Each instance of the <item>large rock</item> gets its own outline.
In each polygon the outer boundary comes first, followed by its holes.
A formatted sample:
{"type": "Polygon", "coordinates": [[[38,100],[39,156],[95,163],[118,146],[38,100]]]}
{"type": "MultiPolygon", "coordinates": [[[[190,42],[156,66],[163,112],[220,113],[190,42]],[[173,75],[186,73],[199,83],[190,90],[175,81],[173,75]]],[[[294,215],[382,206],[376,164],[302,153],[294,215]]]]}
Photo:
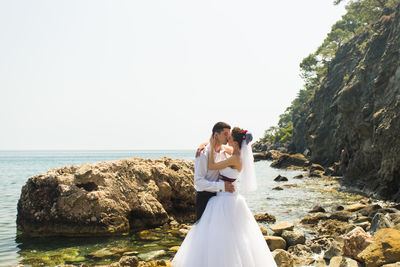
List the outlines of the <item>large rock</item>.
{"type": "Polygon", "coordinates": [[[270,226],[270,228],[271,230],[278,235],[281,235],[284,230],[288,230],[289,231],[293,230],[294,226],[294,224],[286,221],[282,221],[270,226]]]}
{"type": "Polygon", "coordinates": [[[348,256],[352,258],[357,259],[357,255],[373,242],[373,238],[372,237],[369,233],[365,232],[363,228],[359,227],[357,227],[345,235],[344,240],[344,245],[342,250],[344,255],[348,256]]]}
{"type": "Polygon", "coordinates": [[[302,169],[310,164],[309,162],[303,154],[298,153],[293,155],[284,153],[280,155],[278,159],[271,163],[271,167],[278,168],[279,168],[302,169]]]}
{"type": "Polygon", "coordinates": [[[268,246],[271,251],[278,249],[285,249],[286,247],[286,242],[282,237],[274,236],[264,236],[265,241],[267,242],[268,246]]]}
{"type": "Polygon", "coordinates": [[[190,221],[194,219],[195,192],[193,186],[193,161],[177,160],[166,158],[154,160],[146,159],[130,158],[120,160],[70,166],[50,170],[47,173],[30,177],[23,187],[18,205],[17,225],[19,230],[26,234],[33,235],[74,235],[116,235],[129,233],[129,231],[158,226],[168,222],[173,217],[180,221],[190,221]]]}
{"type": "Polygon", "coordinates": [[[274,251],[273,250],[272,255],[273,257],[278,267],[291,267],[295,266],[295,263],[293,258],[289,253],[282,249],[278,249],[274,251]]]}
{"type": "Polygon", "coordinates": [[[400,201],[400,139],[397,135],[400,131],[400,100],[399,96],[400,84],[400,54],[398,50],[400,46],[400,4],[394,9],[385,9],[380,19],[372,25],[359,33],[339,47],[335,55],[327,66],[327,73],[316,90],[312,98],[294,115],[293,146],[297,152],[310,151],[310,162],[330,166],[338,161],[345,181],[369,193],[375,193],[381,197],[400,201]]]}
{"type": "Polygon", "coordinates": [[[386,228],[377,231],[374,236],[374,242],[371,244],[359,254],[358,253],[358,258],[366,264],[366,267],[377,267],[385,264],[394,263],[400,261],[400,231],[395,229],[386,228]]]}
{"type": "Polygon", "coordinates": [[[387,219],[383,213],[377,213],[373,218],[373,219],[371,223],[370,232],[373,233],[374,233],[380,229],[386,228],[390,228],[393,226],[390,220],[388,218],[387,219]]]}
{"type": "Polygon", "coordinates": [[[283,231],[281,236],[286,242],[288,246],[294,246],[298,244],[304,244],[305,242],[305,234],[299,231],[283,231]]]}
{"type": "Polygon", "coordinates": [[[360,263],[353,259],[345,257],[339,256],[334,256],[330,261],[329,267],[360,267],[362,266],[361,263],[360,263]]]}

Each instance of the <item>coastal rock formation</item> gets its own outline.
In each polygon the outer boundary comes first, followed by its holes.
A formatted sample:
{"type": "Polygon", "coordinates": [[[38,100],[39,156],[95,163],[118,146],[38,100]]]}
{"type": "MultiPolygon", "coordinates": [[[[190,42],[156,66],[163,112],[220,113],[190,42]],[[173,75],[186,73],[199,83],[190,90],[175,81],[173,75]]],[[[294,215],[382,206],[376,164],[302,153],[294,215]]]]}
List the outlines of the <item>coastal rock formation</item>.
{"type": "Polygon", "coordinates": [[[164,158],[154,160],[133,158],[119,160],[62,167],[50,170],[46,173],[29,178],[22,190],[18,205],[17,225],[19,230],[28,235],[98,235],[111,235],[128,234],[131,230],[135,230],[162,225],[173,219],[183,222],[194,220],[195,191],[193,185],[193,161],[179,160],[164,158]]]}
{"type": "Polygon", "coordinates": [[[400,29],[400,4],[395,10],[387,9],[383,17],[373,25],[371,30],[361,32],[339,48],[334,58],[329,64],[327,74],[301,116],[296,117],[294,121],[294,144],[295,150],[301,153],[307,150],[310,154],[310,161],[327,166],[337,164],[347,183],[357,186],[366,192],[376,193],[382,198],[400,201],[400,140],[398,136],[400,129],[400,29]]]}

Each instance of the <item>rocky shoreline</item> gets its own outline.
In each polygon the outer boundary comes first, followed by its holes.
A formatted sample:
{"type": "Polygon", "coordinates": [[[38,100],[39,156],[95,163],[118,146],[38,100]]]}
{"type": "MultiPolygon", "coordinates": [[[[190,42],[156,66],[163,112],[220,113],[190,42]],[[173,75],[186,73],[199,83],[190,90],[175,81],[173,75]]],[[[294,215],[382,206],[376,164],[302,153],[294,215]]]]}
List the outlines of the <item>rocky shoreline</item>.
{"type": "MultiPolygon", "coordinates": [[[[309,211],[309,216],[301,217],[296,222],[278,221],[272,213],[256,214],[255,219],[259,222],[260,228],[272,252],[277,265],[285,267],[294,266],[383,266],[387,267],[400,266],[400,204],[385,202],[366,197],[350,205],[339,205],[334,207],[316,206],[309,211]]],[[[66,177],[60,178],[56,188],[61,188],[66,184],[70,185],[70,190],[87,190],[83,187],[77,186],[85,180],[86,184],[96,180],[99,190],[105,190],[108,184],[110,190],[116,190],[115,186],[111,186],[110,182],[102,184],[94,178],[99,176],[100,165],[107,174],[108,180],[115,180],[122,173],[121,168],[135,169],[133,181],[147,181],[146,186],[142,185],[141,190],[145,191],[149,188],[148,184],[163,185],[160,181],[167,182],[176,190],[180,188],[188,188],[187,193],[194,195],[188,187],[192,187],[193,163],[189,161],[178,161],[165,158],[157,160],[126,159],[121,161],[105,162],[96,164],[67,167],[51,170],[46,174],[33,177],[27,183],[39,184],[44,178],[54,182],[54,173],[61,175],[67,173],[66,177]],[[114,170],[119,170],[119,175],[109,176],[114,170]],[[147,169],[150,176],[139,176],[147,169]],[[140,171],[133,167],[134,163],[142,167],[140,171]],[[172,183],[177,178],[180,182],[172,183]]],[[[172,245],[167,249],[158,249],[144,253],[139,253],[131,248],[123,247],[110,247],[100,249],[89,254],[89,257],[100,260],[99,266],[171,266],[171,259],[180,246],[172,245]]],[[[290,179],[301,179],[305,176],[312,177],[318,184],[319,178],[336,180],[334,168],[325,168],[320,165],[311,163],[303,154],[292,155],[275,151],[269,151],[254,155],[257,160],[274,159],[272,165],[276,168],[298,169],[307,172],[303,175],[298,175],[290,179]]],[[[134,234],[141,240],[150,242],[161,239],[160,235],[168,235],[182,240],[192,226],[190,216],[176,216],[172,208],[163,208],[168,215],[166,221],[157,221],[159,228],[155,229],[142,223],[140,227],[130,229],[130,235],[134,234]]],[[[169,207],[160,195],[161,189],[149,191],[162,206],[169,207]]],[[[23,190],[21,197],[30,192],[26,197],[32,196],[35,187],[23,190]]],[[[289,179],[280,175],[274,179],[277,184],[289,179]]],[[[90,265],[84,264],[63,266],[78,266],[85,267],[90,265]]],[[[272,190],[285,190],[281,187],[278,186],[272,190]]],[[[76,262],[83,262],[77,255],[76,262]]],[[[64,262],[75,262],[71,259],[64,262]]]]}

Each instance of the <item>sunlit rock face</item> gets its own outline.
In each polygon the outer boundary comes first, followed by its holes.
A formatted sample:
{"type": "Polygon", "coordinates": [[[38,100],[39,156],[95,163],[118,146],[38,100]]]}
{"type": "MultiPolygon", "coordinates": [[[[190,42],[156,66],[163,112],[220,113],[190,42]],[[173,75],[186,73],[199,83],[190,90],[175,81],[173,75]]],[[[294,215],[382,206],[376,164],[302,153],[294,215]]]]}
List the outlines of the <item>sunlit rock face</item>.
{"type": "Polygon", "coordinates": [[[18,205],[17,227],[19,231],[29,235],[99,235],[121,235],[140,229],[158,226],[168,222],[174,219],[181,222],[189,222],[194,220],[195,191],[193,185],[193,161],[164,158],[155,160],[134,158],[120,160],[70,166],[50,170],[46,173],[29,178],[22,190],[18,205]]]}

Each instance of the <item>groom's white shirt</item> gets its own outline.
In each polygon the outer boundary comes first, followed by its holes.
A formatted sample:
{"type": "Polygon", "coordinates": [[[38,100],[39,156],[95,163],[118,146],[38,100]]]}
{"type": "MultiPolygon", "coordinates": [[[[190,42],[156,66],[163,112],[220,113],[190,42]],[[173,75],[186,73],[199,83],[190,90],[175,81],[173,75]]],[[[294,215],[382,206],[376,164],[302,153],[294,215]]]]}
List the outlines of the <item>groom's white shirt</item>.
{"type": "MultiPolygon", "coordinates": [[[[195,158],[194,175],[194,187],[197,191],[220,192],[225,192],[225,185],[224,181],[218,181],[219,174],[219,170],[208,170],[208,160],[210,147],[207,145],[204,151],[201,152],[199,157],[195,158]]],[[[226,159],[225,149],[221,148],[220,152],[214,152],[215,162],[218,162],[226,159]]]]}

